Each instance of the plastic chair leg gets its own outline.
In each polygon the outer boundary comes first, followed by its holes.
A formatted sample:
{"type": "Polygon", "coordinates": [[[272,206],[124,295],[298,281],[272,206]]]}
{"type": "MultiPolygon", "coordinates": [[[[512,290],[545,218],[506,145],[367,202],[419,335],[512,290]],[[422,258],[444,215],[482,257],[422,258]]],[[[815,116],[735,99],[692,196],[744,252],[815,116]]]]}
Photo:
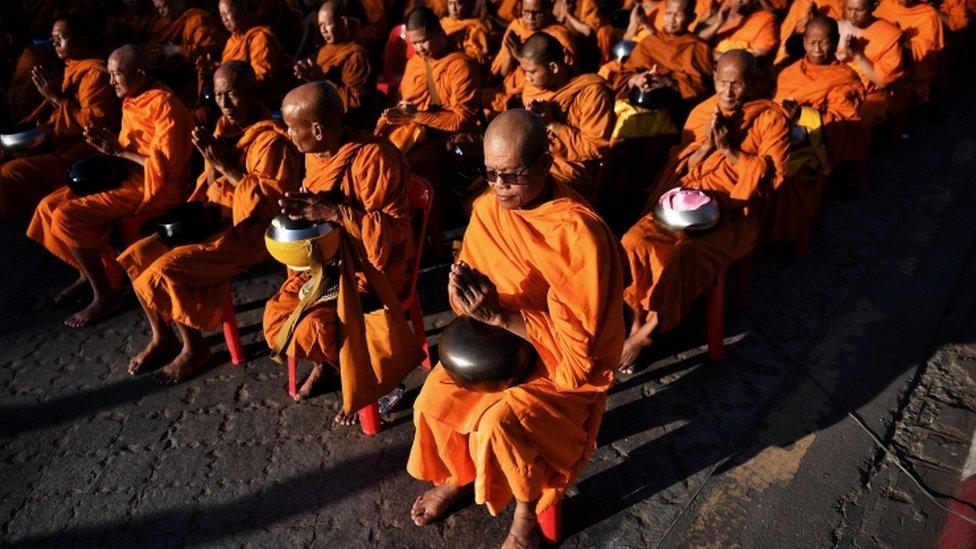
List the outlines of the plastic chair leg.
{"type": "Polygon", "coordinates": [[[725,356],[724,339],[724,329],[725,315],[724,306],[725,270],[719,274],[713,287],[709,289],[707,296],[706,311],[707,350],[709,359],[713,361],[723,360],[725,356]]]}
{"type": "Polygon", "coordinates": [[[554,504],[537,516],[537,520],[540,528],[543,539],[548,543],[552,544],[556,543],[560,540],[562,531],[562,516],[561,501],[554,504]]]}
{"type": "Polygon", "coordinates": [[[375,402],[358,411],[358,415],[360,420],[362,430],[364,434],[371,436],[378,434],[381,430],[381,422],[378,403],[375,402]]]}
{"type": "Polygon", "coordinates": [[[236,318],[232,294],[229,291],[227,297],[223,312],[222,327],[227,347],[231,357],[231,362],[235,365],[239,365],[245,362],[245,357],[243,347],[240,339],[239,330],[236,318]]]}
{"type": "Polygon", "coordinates": [[[736,310],[740,310],[744,308],[748,298],[751,275],[753,265],[754,253],[752,251],[738,261],[736,268],[736,282],[734,296],[734,306],[736,310]]]}
{"type": "Polygon", "coordinates": [[[419,297],[415,294],[408,312],[412,325],[414,333],[424,352],[425,356],[422,365],[428,370],[432,368],[429,347],[427,340],[422,311],[420,307],[419,297]]]}
{"type": "Polygon", "coordinates": [[[288,376],[288,395],[294,397],[297,393],[297,383],[296,379],[297,375],[297,359],[292,356],[287,356],[288,376]]]}

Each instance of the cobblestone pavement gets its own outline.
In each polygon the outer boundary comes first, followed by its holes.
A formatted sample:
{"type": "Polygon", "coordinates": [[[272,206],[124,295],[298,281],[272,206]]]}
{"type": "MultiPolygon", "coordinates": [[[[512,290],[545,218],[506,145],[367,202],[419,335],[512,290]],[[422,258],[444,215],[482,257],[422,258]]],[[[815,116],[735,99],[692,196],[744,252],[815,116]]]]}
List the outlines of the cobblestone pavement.
{"type": "MultiPolygon", "coordinates": [[[[907,143],[872,157],[870,189],[863,196],[829,201],[807,258],[767,252],[756,261],[748,307],[727,317],[728,358],[717,365],[704,359],[701,314],[693,314],[676,334],[661,341],[640,372],[620,379],[612,394],[594,459],[565,501],[566,547],[643,547],[655,545],[839,545],[883,539],[864,535],[863,520],[879,525],[891,504],[910,510],[912,519],[890,527],[884,543],[898,547],[898,527],[914,531],[911,543],[933,544],[944,520],[879,454],[872,441],[836,408],[856,410],[882,438],[912,449],[905,424],[923,413],[911,401],[916,391],[943,395],[924,365],[940,359],[932,345],[952,340],[951,357],[975,357],[969,338],[976,326],[969,307],[953,314],[955,331],[940,329],[947,310],[967,285],[974,236],[976,143],[967,129],[976,125],[976,100],[957,99],[945,124],[922,124],[907,143]],[[877,498],[870,479],[891,478],[905,498],[877,498]],[[870,505],[860,519],[851,511],[870,505]],[[838,391],[831,402],[820,390],[838,391]],[[793,517],[776,523],[777,512],[793,517]]],[[[358,547],[498,546],[508,528],[511,510],[495,520],[482,508],[471,505],[424,529],[411,525],[408,507],[422,487],[403,470],[413,431],[409,405],[423,379],[423,371],[411,375],[406,402],[387,418],[383,433],[375,437],[331,424],[339,400],[335,389],[298,406],[286,396],[284,370],[269,359],[260,334],[261,306],[281,281],[276,268],[260,269],[234,284],[234,292],[249,362],[234,368],[221,351],[206,372],[177,387],[159,387],[147,376],[132,378],[124,371],[128,359],[148,339],[148,327],[131,300],[126,311],[92,329],[72,330],[60,324],[67,312],[46,307],[52,293],[71,279],[71,272],[23,238],[20,223],[0,222],[4,259],[0,282],[0,530],[4,543],[16,546],[271,546],[324,545],[358,547]]],[[[426,269],[421,290],[431,340],[450,317],[445,303],[446,266],[426,269]]],[[[972,361],[956,361],[955,379],[972,375],[972,361]]],[[[223,338],[216,332],[209,338],[223,352],[223,338]]],[[[943,482],[951,490],[954,464],[943,482]]]]}

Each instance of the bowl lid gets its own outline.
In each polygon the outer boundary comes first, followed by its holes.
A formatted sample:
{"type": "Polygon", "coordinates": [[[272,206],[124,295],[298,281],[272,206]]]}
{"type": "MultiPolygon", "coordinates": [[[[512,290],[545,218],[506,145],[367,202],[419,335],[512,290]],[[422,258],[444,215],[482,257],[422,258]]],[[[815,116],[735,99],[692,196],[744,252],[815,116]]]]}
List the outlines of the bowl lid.
{"type": "Polygon", "coordinates": [[[266,234],[268,238],[277,242],[294,242],[316,238],[328,234],[334,229],[329,223],[321,223],[311,222],[303,219],[295,220],[283,214],[279,214],[273,218],[266,234]]]}

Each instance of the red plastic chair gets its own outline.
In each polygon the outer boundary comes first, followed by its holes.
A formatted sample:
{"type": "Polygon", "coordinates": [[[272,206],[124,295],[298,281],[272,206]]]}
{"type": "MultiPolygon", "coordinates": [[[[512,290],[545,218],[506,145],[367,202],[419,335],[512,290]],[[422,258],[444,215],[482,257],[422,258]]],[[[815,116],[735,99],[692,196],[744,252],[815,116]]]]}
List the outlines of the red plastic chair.
{"type": "Polygon", "coordinates": [[[388,97],[393,97],[397,92],[408,59],[414,55],[414,49],[407,37],[405,24],[400,24],[391,29],[384,51],[383,62],[383,72],[377,80],[376,88],[388,97]]]}
{"type": "MultiPolygon", "coordinates": [[[[357,412],[363,433],[370,436],[376,435],[381,431],[382,425],[380,416],[378,403],[373,402],[357,412]]],[[[294,357],[289,355],[287,361],[289,381],[288,384],[288,392],[291,397],[297,394],[297,385],[296,381],[297,373],[297,364],[298,360],[294,357]]]]}
{"type": "Polygon", "coordinates": [[[537,520],[544,541],[549,544],[555,544],[559,542],[562,534],[562,516],[561,501],[558,501],[541,513],[537,515],[537,520]]]}
{"type": "Polygon", "coordinates": [[[414,333],[422,347],[426,357],[422,363],[424,367],[428,369],[432,367],[424,324],[424,318],[417,289],[421,258],[425,240],[427,226],[433,202],[433,187],[426,179],[411,173],[409,181],[409,197],[411,209],[420,217],[420,225],[416,235],[415,256],[411,271],[407,297],[401,300],[401,305],[411,322],[414,333]]]}

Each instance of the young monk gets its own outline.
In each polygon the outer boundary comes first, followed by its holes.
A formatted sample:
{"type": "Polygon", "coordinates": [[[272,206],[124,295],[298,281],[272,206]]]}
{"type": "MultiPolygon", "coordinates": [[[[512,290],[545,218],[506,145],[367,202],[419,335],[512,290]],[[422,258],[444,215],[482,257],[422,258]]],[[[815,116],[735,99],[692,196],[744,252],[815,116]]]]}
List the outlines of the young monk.
{"type": "Polygon", "coordinates": [[[457,50],[463,52],[479,66],[484,69],[488,67],[491,53],[489,49],[489,37],[490,29],[485,21],[476,12],[478,5],[477,0],[447,0],[447,7],[448,15],[440,20],[441,25],[450,40],[457,50]]]}
{"type": "MultiPolygon", "coordinates": [[[[283,49],[270,27],[259,24],[258,18],[248,4],[248,0],[220,0],[218,4],[220,18],[229,35],[221,56],[222,63],[234,60],[244,61],[250,64],[256,76],[259,95],[266,105],[277,106],[284,92],[290,88],[290,59],[283,49]]],[[[198,60],[198,67],[204,75],[213,71],[213,62],[212,58],[198,60]]]]}
{"type": "Polygon", "coordinates": [[[396,106],[385,111],[378,122],[377,133],[387,137],[406,154],[411,171],[427,178],[435,188],[434,203],[430,219],[431,254],[443,255],[442,231],[442,216],[447,192],[448,163],[446,142],[451,134],[468,131],[475,127],[479,105],[480,83],[477,70],[472,61],[463,54],[453,49],[435,14],[427,8],[418,8],[408,16],[406,24],[408,40],[412,43],[416,54],[408,60],[400,87],[401,100],[396,106]]]}
{"type": "Polygon", "coordinates": [[[779,34],[780,40],[780,46],[775,57],[774,62],[778,65],[791,62],[788,58],[787,43],[791,38],[796,41],[801,42],[808,22],[813,18],[819,16],[824,16],[839,20],[844,17],[844,0],[795,0],[791,5],[781,25],[779,34]]]}
{"type": "MultiPolygon", "coordinates": [[[[320,81],[301,85],[287,94],[282,105],[282,114],[293,143],[305,156],[305,177],[301,193],[288,193],[281,202],[284,213],[314,221],[331,222],[341,227],[351,236],[362,241],[368,261],[384,275],[398,294],[402,294],[408,281],[408,269],[414,255],[408,188],[408,169],[402,153],[384,139],[342,127],[342,101],[330,84],[320,81]]],[[[339,349],[336,300],[322,300],[310,306],[297,324],[286,349],[288,356],[313,362],[313,368],[294,398],[298,402],[312,395],[324,378],[323,363],[338,367],[339,349]]],[[[287,279],[277,294],[268,301],[264,313],[264,335],[272,345],[291,314],[300,302],[299,291],[310,279],[310,273],[289,271],[287,279]]],[[[345,424],[353,423],[357,415],[340,412],[335,421],[345,424]]]]}
{"type": "Polygon", "coordinates": [[[720,272],[750,251],[756,243],[763,200],[783,182],[789,151],[788,119],[771,101],[751,99],[756,73],[756,59],[746,50],[732,50],[719,57],[714,76],[716,94],[699,105],[691,112],[682,134],[682,143],[675,148],[652,197],[651,207],[665,191],[678,187],[702,190],[717,202],[720,212],[719,224],[707,234],[692,236],[674,233],[660,226],[651,212],[638,221],[621,239],[630,264],[632,283],[625,290],[624,297],[632,316],[631,328],[622,353],[621,370],[630,374],[641,350],[651,345],[654,335],[676,327],[693,302],[711,286],[720,272]]]}
{"type": "Polygon", "coordinates": [[[170,92],[149,77],[149,58],[143,50],[135,46],[125,46],[114,51],[108,59],[108,72],[117,96],[122,99],[122,128],[117,137],[108,127],[86,126],[84,134],[89,144],[103,154],[120,157],[129,163],[130,169],[124,182],[116,189],[77,198],[66,186],[41,200],[27,233],[29,237],[42,244],[53,254],[80,271],[78,279],[61,292],[56,300],[63,300],[75,295],[89,285],[93,291],[93,299],[89,305],[66,320],[68,327],[83,327],[106,317],[118,307],[120,295],[112,278],[103,261],[108,257],[110,268],[118,269],[108,242],[113,224],[121,218],[135,214],[158,215],[185,199],[192,119],[188,109],[170,92]]]}
{"type": "Polygon", "coordinates": [[[943,24],[938,11],[930,4],[916,0],[882,0],[874,12],[874,16],[888,21],[898,26],[907,38],[912,59],[912,77],[913,87],[911,101],[911,107],[929,103],[933,81],[945,44],[945,37],[943,24]]]}
{"type": "Polygon", "coordinates": [[[214,75],[215,98],[222,114],[212,135],[200,126],[193,130],[192,141],[205,160],[204,172],[197,178],[197,187],[191,199],[221,206],[227,225],[203,242],[171,248],[154,235],[133,244],[118,259],[128,273],[152,330],[151,341],[129,362],[128,371],[135,375],[164,366],[157,377],[161,382],[174,383],[185,380],[208,361],[211,352],[200,331],[215,329],[219,324],[233,277],[270,258],[264,245],[263,237],[271,218],[278,212],[277,201],[287,190],[297,190],[302,159],[292,145],[282,125],[269,119],[270,112],[257,95],[256,77],[250,65],[242,61],[230,61],[223,64],[214,75]],[[179,332],[178,338],[170,325],[179,332]]]}
{"type": "Polygon", "coordinates": [[[547,151],[546,125],[537,115],[518,109],[501,113],[487,128],[484,142],[485,164],[491,191],[476,200],[458,263],[452,266],[447,290],[453,312],[505,329],[530,342],[540,357],[535,367],[522,382],[497,393],[475,393],[456,384],[440,365],[431,371],[414,405],[415,437],[406,470],[415,478],[436,484],[417,498],[410,512],[416,525],[425,526],[444,514],[453,502],[473,491],[475,500],[497,516],[513,498],[517,501],[512,526],[502,548],[538,548],[541,539],[536,516],[557,502],[589,461],[624,338],[622,295],[625,269],[617,241],[603,221],[575,193],[548,176],[552,160],[547,151]]]}
{"type": "Polygon", "coordinates": [[[758,58],[771,55],[779,45],[779,24],[774,14],[761,8],[757,0],[729,0],[711,13],[705,20],[699,23],[697,33],[702,39],[713,45],[713,53],[717,56],[733,49],[745,49],[758,58]]]}
{"type": "Polygon", "coordinates": [[[328,0],[322,4],[318,12],[318,28],[325,42],[316,57],[298,61],[294,67],[294,74],[300,81],[309,82],[320,80],[328,80],[338,93],[347,112],[358,108],[363,104],[372,71],[366,48],[353,40],[353,30],[343,0],[328,0]]]}
{"type": "Polygon", "coordinates": [[[546,125],[550,145],[549,150],[553,157],[552,176],[554,180],[567,185],[589,200],[594,200],[599,163],[610,149],[610,138],[614,124],[614,96],[606,81],[593,73],[581,74],[564,62],[564,51],[558,40],[545,33],[537,33],[528,38],[519,51],[519,61],[526,78],[526,84],[522,98],[526,107],[540,116],[546,125]]]}
{"type": "Polygon", "coordinates": [[[795,146],[786,183],[773,199],[766,214],[766,225],[771,240],[795,241],[808,232],[810,222],[820,206],[822,183],[833,168],[843,161],[859,161],[866,152],[867,142],[861,126],[860,110],[864,95],[864,88],[856,72],[848,66],[837,61],[835,54],[839,38],[837,23],[833,19],[817,16],[807,23],[804,42],[806,54],[804,58],[785,68],[778,77],[774,100],[782,105],[793,124],[800,122],[803,106],[815,110],[822,126],[820,144],[807,138],[803,146],[795,146]],[[816,149],[814,154],[806,154],[810,148],[816,149]]]}
{"type": "Polygon", "coordinates": [[[21,121],[21,125],[43,125],[50,131],[46,146],[37,154],[4,160],[0,159],[0,217],[16,216],[32,212],[42,198],[65,183],[68,171],[73,162],[94,152],[93,148],[84,141],[83,130],[90,125],[118,129],[120,105],[111,86],[105,62],[97,58],[89,45],[93,39],[91,27],[80,18],[61,19],[54,23],[51,36],[58,58],[65,62],[62,84],[57,85],[52,67],[38,66],[32,72],[32,80],[39,93],[45,98],[45,102],[26,119],[21,121]]]}
{"type": "Polygon", "coordinates": [[[620,97],[626,96],[630,88],[650,89],[662,86],[677,90],[690,108],[708,93],[709,79],[713,71],[712,55],[708,44],[698,36],[686,30],[693,15],[694,0],[666,0],[663,9],[664,27],[663,32],[649,35],[640,42],[622,68],[614,87],[620,97]]]}
{"type": "Polygon", "coordinates": [[[525,77],[518,63],[517,55],[522,44],[528,37],[537,32],[544,32],[556,38],[563,47],[566,54],[565,64],[575,66],[579,57],[574,35],[567,27],[556,22],[553,17],[551,0],[524,0],[520,18],[512,21],[505,32],[500,49],[497,53],[491,67],[492,77],[503,79],[501,88],[485,89],[482,100],[484,107],[492,112],[500,112],[506,109],[511,101],[520,98],[525,82],[525,77]]]}
{"type": "Polygon", "coordinates": [[[865,89],[865,98],[860,111],[863,127],[869,136],[872,127],[885,120],[889,104],[896,93],[900,92],[901,82],[905,75],[905,68],[902,41],[902,31],[890,22],[876,18],[873,14],[874,0],[846,0],[845,5],[846,20],[842,22],[848,30],[846,41],[841,44],[838,53],[838,59],[846,63],[857,72],[865,89]]]}

